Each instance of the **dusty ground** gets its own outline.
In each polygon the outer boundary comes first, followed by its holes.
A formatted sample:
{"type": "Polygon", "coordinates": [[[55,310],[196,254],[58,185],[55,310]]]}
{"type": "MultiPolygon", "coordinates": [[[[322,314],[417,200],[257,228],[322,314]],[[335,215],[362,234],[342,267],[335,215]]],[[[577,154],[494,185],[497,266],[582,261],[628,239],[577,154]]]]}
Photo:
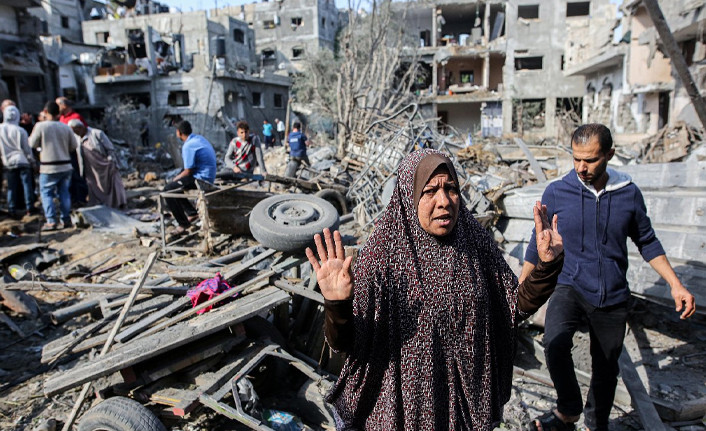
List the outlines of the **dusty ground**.
{"type": "MultiPolygon", "coordinates": [[[[626,345],[648,391],[653,397],[679,404],[694,400],[706,401],[706,321],[703,316],[681,322],[670,308],[642,300],[636,300],[631,314],[630,333],[626,339],[626,345]]],[[[21,337],[0,322],[0,430],[31,430],[47,419],[55,419],[59,430],[72,407],[79,392],[78,388],[50,398],[42,394],[42,382],[55,371],[39,362],[43,345],[92,321],[90,316],[83,316],[56,326],[40,318],[32,320],[14,315],[8,309],[0,307],[27,336],[21,337]]],[[[37,231],[41,221],[37,216],[15,221],[0,217],[0,249],[40,241],[64,256],[40,272],[76,282],[83,281],[83,275],[93,269],[136,259],[113,272],[88,279],[92,282],[126,281],[137,277],[144,259],[157,245],[154,237],[141,240],[131,235],[119,235],[110,232],[76,228],[40,235],[37,231]]],[[[553,407],[553,389],[535,379],[516,375],[514,380],[513,395],[505,410],[505,421],[501,429],[526,430],[528,420],[553,407]]],[[[149,194],[165,180],[145,181],[144,175],[151,170],[159,171],[159,165],[145,164],[125,182],[132,188],[130,205],[135,217],[149,218],[155,207],[155,199],[149,194]]],[[[543,356],[537,345],[541,343],[542,331],[532,327],[523,327],[515,365],[546,378],[543,356]]],[[[172,430],[230,430],[246,428],[203,408],[184,420],[169,423],[172,430]]],[[[34,292],[34,297],[43,315],[76,302],[86,295],[51,292],[34,292]]],[[[650,426],[643,426],[635,410],[629,406],[616,404],[612,413],[611,430],[649,430],[650,426]]],[[[590,371],[587,333],[578,333],[575,339],[574,358],[578,369],[590,371]]],[[[281,174],[285,167],[284,150],[278,147],[264,155],[270,173],[281,174]]],[[[706,425],[699,419],[688,423],[672,424],[673,428],[682,431],[706,430],[706,425]]],[[[189,263],[193,259],[185,256],[173,255],[165,258],[170,264],[189,263]]],[[[157,274],[167,264],[159,260],[151,273],[157,274]]],[[[59,365],[58,369],[71,367],[73,363],[59,365]]]]}

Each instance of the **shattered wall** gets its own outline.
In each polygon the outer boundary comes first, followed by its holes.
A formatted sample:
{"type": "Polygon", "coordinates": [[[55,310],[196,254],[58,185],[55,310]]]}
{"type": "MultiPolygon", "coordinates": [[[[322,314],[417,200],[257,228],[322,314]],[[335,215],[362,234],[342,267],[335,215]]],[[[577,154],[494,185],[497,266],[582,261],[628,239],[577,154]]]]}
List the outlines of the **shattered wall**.
{"type": "Polygon", "coordinates": [[[48,33],[53,36],[61,36],[73,42],[81,42],[82,38],[81,23],[83,20],[82,2],[78,0],[42,0],[42,6],[28,9],[29,13],[46,22],[48,26],[48,33]]]}
{"type": "Polygon", "coordinates": [[[517,121],[513,128],[513,120],[516,116],[513,100],[528,100],[545,99],[543,122],[533,121],[529,123],[537,135],[551,136],[556,132],[554,111],[557,98],[574,97],[582,97],[584,93],[584,77],[576,76],[566,77],[563,72],[562,57],[564,53],[566,35],[566,2],[555,0],[542,2],[523,0],[507,4],[507,55],[504,68],[503,95],[503,130],[507,133],[518,130],[517,121]],[[541,69],[516,70],[516,58],[529,58],[541,57],[541,69]],[[538,18],[530,20],[518,17],[518,5],[535,5],[539,3],[538,18]]]}
{"type": "Polygon", "coordinates": [[[610,44],[612,40],[612,30],[617,22],[617,10],[616,5],[604,0],[600,1],[590,1],[590,15],[566,17],[566,30],[564,52],[564,68],[570,68],[594,56],[604,47],[610,44]]]}
{"type": "Polygon", "coordinates": [[[632,17],[630,24],[630,53],[629,68],[627,80],[631,86],[644,86],[665,83],[669,83],[673,81],[671,74],[671,62],[657,48],[657,33],[647,12],[644,7],[639,7],[632,17]]]}
{"type": "Polygon", "coordinates": [[[339,17],[334,0],[284,0],[278,1],[253,3],[241,6],[231,6],[211,11],[213,15],[229,15],[244,21],[255,31],[255,51],[259,57],[260,66],[279,70],[284,69],[293,72],[299,69],[299,63],[306,60],[306,55],[315,53],[320,49],[334,50],[335,37],[339,27],[339,17]]]}

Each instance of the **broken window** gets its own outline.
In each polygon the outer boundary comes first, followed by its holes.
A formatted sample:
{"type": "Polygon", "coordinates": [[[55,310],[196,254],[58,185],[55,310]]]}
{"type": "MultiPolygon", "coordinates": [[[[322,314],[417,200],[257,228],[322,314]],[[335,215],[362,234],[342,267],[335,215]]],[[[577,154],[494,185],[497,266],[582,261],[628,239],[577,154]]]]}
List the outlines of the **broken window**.
{"type": "Polygon", "coordinates": [[[545,115],[546,99],[523,99],[513,101],[513,108],[512,131],[521,135],[525,132],[529,132],[543,130],[545,126],[545,115]]]}
{"type": "Polygon", "coordinates": [[[143,105],[147,108],[151,105],[151,98],[149,93],[127,93],[120,96],[121,102],[126,102],[136,107],[143,105]]]}
{"type": "Polygon", "coordinates": [[[539,4],[535,5],[522,5],[518,6],[518,18],[529,19],[539,19],[539,4]]]}
{"type": "Polygon", "coordinates": [[[303,57],[304,55],[304,48],[298,47],[296,47],[292,49],[292,56],[294,59],[303,57]]]}
{"type": "Polygon", "coordinates": [[[460,83],[463,84],[473,84],[474,82],[474,71],[461,71],[460,74],[460,83]]]}
{"type": "Polygon", "coordinates": [[[261,57],[262,65],[263,67],[276,66],[276,52],[275,50],[270,48],[266,48],[261,51],[261,57]]]}
{"type": "Polygon", "coordinates": [[[64,28],[69,28],[69,20],[68,16],[61,15],[60,19],[61,21],[61,27],[64,28]]]}
{"type": "Polygon", "coordinates": [[[253,100],[253,106],[256,107],[261,107],[262,105],[262,96],[260,92],[252,92],[253,100]]]}
{"type": "Polygon", "coordinates": [[[274,96],[274,107],[277,108],[282,108],[283,106],[283,96],[280,94],[275,93],[274,96]]]}
{"type": "Polygon", "coordinates": [[[168,106],[189,106],[189,96],[188,91],[184,90],[180,91],[170,91],[168,97],[168,106]]]}
{"type": "Polygon", "coordinates": [[[94,35],[96,35],[96,43],[101,44],[107,44],[108,42],[109,36],[109,32],[98,32],[94,35]]]}
{"type": "Polygon", "coordinates": [[[688,66],[692,65],[694,61],[694,55],[696,51],[696,39],[692,38],[681,42],[679,44],[682,54],[688,66]]]}
{"type": "Polygon", "coordinates": [[[245,41],[245,36],[243,30],[239,29],[234,29],[233,36],[234,41],[238,43],[244,43],[245,41]]]}
{"type": "Polygon", "coordinates": [[[300,27],[303,25],[303,21],[301,17],[295,17],[291,18],[291,25],[292,29],[297,29],[295,28],[300,27]]]}
{"type": "Polygon", "coordinates": [[[556,101],[556,109],[555,109],[557,121],[563,130],[562,134],[566,136],[573,132],[578,127],[582,124],[582,119],[583,97],[578,97],[576,98],[557,98],[556,101]]]}
{"type": "Polygon", "coordinates": [[[274,29],[275,27],[275,21],[273,20],[264,20],[263,23],[263,28],[266,29],[274,29]]]}
{"type": "Polygon", "coordinates": [[[541,70],[543,67],[543,56],[538,56],[536,57],[525,57],[515,58],[515,70],[541,70]]]}
{"type": "Polygon", "coordinates": [[[566,17],[588,16],[590,12],[590,2],[567,2],[567,6],[566,17]]]}
{"type": "Polygon", "coordinates": [[[128,47],[128,51],[131,57],[136,58],[143,58],[147,57],[146,45],[145,44],[144,32],[140,29],[127,29],[128,47]]]}
{"type": "Polygon", "coordinates": [[[326,25],[326,21],[325,17],[322,17],[321,20],[321,27],[324,28],[325,28],[326,25]]]}

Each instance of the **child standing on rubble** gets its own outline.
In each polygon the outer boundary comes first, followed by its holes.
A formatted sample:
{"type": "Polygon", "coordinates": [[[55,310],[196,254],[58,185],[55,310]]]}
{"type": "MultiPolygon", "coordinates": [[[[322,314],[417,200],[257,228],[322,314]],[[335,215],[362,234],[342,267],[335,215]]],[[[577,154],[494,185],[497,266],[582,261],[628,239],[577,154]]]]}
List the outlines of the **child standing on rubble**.
{"type": "Polygon", "coordinates": [[[260,166],[261,174],[266,174],[266,170],[262,154],[261,143],[258,136],[250,133],[249,124],[245,121],[240,121],[236,124],[237,136],[231,140],[227,149],[224,162],[226,167],[231,171],[235,173],[252,174],[254,170],[255,166],[260,166]]]}

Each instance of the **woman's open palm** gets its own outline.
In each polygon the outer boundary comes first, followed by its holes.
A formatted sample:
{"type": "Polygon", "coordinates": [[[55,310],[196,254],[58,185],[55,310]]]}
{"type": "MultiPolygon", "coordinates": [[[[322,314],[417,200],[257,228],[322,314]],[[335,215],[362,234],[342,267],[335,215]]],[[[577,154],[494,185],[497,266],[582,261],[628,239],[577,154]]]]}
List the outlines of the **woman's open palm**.
{"type": "Polygon", "coordinates": [[[325,229],[323,233],[325,245],[320,234],[313,236],[320,261],[320,264],[311,248],[306,248],[306,254],[308,259],[317,275],[317,279],[321,292],[325,299],[330,300],[337,300],[348,299],[352,296],[353,288],[353,278],[351,266],[352,262],[352,257],[345,257],[345,253],[339,231],[334,231],[333,236],[329,229],[325,229]]]}

